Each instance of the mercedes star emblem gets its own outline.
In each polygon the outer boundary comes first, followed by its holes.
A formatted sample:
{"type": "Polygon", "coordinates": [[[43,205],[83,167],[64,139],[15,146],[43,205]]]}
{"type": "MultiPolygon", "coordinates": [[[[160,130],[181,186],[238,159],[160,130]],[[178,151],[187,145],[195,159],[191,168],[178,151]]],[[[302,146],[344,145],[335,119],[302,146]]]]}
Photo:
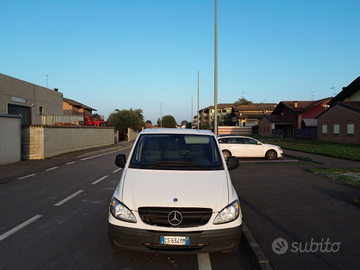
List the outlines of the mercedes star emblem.
{"type": "Polygon", "coordinates": [[[181,223],[183,219],[182,214],[178,211],[173,211],[168,214],[168,219],[169,223],[173,226],[179,226],[181,223]]]}

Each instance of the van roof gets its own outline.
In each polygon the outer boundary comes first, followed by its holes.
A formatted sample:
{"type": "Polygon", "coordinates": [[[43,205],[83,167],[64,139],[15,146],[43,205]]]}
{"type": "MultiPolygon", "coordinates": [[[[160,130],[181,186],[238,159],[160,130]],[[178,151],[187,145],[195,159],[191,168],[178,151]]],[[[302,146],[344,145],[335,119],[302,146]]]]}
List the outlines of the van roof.
{"type": "Polygon", "coordinates": [[[158,129],[145,129],[140,133],[143,134],[180,134],[199,135],[210,135],[214,136],[214,134],[212,131],[208,130],[187,129],[169,128],[160,128],[158,129]]]}

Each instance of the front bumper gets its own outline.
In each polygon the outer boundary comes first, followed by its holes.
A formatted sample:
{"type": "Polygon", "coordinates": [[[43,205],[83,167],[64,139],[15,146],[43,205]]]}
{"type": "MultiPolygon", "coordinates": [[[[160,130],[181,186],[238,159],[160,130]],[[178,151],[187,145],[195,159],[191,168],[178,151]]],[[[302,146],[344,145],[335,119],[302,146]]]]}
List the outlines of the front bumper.
{"type": "Polygon", "coordinates": [[[108,231],[110,242],[113,246],[123,249],[138,251],[162,253],[201,253],[224,252],[228,252],[236,250],[241,240],[242,232],[241,225],[235,228],[216,230],[197,231],[181,232],[172,232],[135,229],[117,226],[116,226],[108,222],[108,231]],[[190,245],[184,246],[162,245],[160,243],[160,236],[190,236],[190,245]]]}

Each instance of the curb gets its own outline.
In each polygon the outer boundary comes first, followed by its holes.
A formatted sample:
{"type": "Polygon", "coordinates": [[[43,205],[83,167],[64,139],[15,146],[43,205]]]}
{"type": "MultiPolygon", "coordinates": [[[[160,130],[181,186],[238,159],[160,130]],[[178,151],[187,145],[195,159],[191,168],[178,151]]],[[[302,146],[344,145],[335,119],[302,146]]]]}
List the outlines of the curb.
{"type": "Polygon", "coordinates": [[[242,226],[243,235],[242,240],[248,253],[249,253],[251,260],[251,261],[256,268],[256,269],[269,270],[273,270],[273,269],[265,255],[258,244],[253,236],[245,223],[243,221],[242,226]]]}

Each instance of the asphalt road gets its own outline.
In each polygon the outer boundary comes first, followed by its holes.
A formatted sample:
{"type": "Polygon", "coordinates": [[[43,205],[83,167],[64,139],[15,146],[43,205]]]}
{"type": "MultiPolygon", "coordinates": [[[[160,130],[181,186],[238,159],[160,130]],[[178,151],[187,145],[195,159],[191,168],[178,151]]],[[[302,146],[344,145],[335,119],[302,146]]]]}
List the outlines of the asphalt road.
{"type": "MultiPolygon", "coordinates": [[[[210,254],[182,256],[172,256],[131,252],[113,253],[109,245],[107,235],[107,215],[109,201],[122,173],[114,163],[114,154],[120,152],[128,153],[131,143],[122,143],[116,146],[72,153],[40,161],[26,161],[0,167],[0,269],[202,269],[254,269],[243,242],[236,255],[222,254],[210,254]]],[[[260,267],[271,267],[275,269],[358,269],[360,264],[360,210],[349,203],[352,198],[360,198],[360,189],[308,172],[309,168],[360,167],[360,163],[328,158],[285,150],[285,154],[292,155],[272,162],[261,159],[241,159],[239,168],[231,172],[233,183],[240,197],[245,222],[264,255],[256,265],[260,267]],[[307,158],[305,163],[296,157],[307,158]],[[318,162],[309,164],[309,159],[318,162]]]]}
{"type": "Polygon", "coordinates": [[[122,172],[114,163],[114,158],[117,152],[128,153],[131,143],[122,143],[115,147],[77,152],[39,161],[26,161],[0,167],[0,269],[189,269],[253,269],[249,255],[241,243],[237,254],[208,254],[179,256],[169,256],[165,254],[144,253],[124,251],[119,253],[113,253],[108,241],[107,230],[107,219],[109,202],[122,172]]]}
{"type": "Polygon", "coordinates": [[[360,269],[360,210],[350,203],[352,198],[360,198],[360,189],[310,172],[310,168],[360,168],[360,163],[324,157],[292,151],[285,150],[285,154],[302,158],[286,163],[279,159],[278,163],[268,162],[257,163],[257,160],[243,162],[237,170],[231,171],[232,180],[240,199],[245,222],[264,253],[270,265],[275,269],[360,269]],[[308,160],[316,163],[309,164],[308,160]]]}

